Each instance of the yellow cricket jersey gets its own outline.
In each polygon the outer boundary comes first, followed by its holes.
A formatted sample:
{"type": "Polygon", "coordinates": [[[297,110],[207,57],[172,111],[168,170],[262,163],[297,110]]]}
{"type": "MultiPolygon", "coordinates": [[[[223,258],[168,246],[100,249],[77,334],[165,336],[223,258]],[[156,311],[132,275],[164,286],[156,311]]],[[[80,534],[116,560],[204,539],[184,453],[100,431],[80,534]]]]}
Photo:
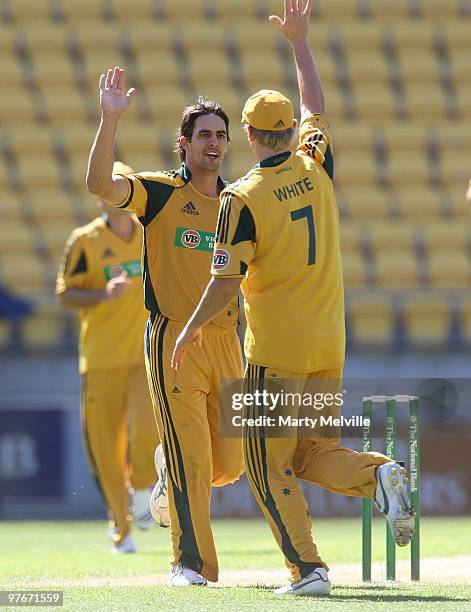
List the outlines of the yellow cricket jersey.
{"type": "Polygon", "coordinates": [[[121,297],[82,308],[80,312],[79,368],[81,373],[135,365],[144,363],[144,332],[148,315],[142,303],[141,264],[142,238],[142,230],[138,222],[134,219],[135,227],[132,239],[128,241],[122,239],[111,230],[103,218],[98,218],[87,225],[74,230],[66,243],[63,261],[57,278],[56,293],[60,294],[70,288],[78,288],[92,290],[103,289],[111,278],[119,275],[124,269],[133,284],[121,297]]]}
{"type": "MultiPolygon", "coordinates": [[[[154,314],[161,314],[169,319],[186,323],[195,309],[211,277],[210,271],[215,239],[215,231],[219,207],[219,198],[206,197],[193,186],[189,169],[183,164],[178,171],[144,173],[125,176],[129,183],[128,199],[119,207],[134,211],[144,228],[144,254],[143,258],[145,303],[148,310],[154,314]]],[[[224,327],[233,327],[237,324],[238,312],[237,298],[227,308],[213,319],[212,323],[224,327]]],[[[226,185],[220,179],[220,189],[226,185]]]]}
{"type": "Polygon", "coordinates": [[[300,129],[300,142],[296,152],[278,154],[256,165],[245,176],[222,191],[212,275],[224,277],[244,277],[242,283],[247,321],[245,350],[248,360],[255,364],[292,371],[308,372],[336,367],[344,363],[345,334],[343,281],[339,237],[339,217],[333,187],[333,161],[327,120],[324,115],[314,114],[302,122],[300,129]]]}

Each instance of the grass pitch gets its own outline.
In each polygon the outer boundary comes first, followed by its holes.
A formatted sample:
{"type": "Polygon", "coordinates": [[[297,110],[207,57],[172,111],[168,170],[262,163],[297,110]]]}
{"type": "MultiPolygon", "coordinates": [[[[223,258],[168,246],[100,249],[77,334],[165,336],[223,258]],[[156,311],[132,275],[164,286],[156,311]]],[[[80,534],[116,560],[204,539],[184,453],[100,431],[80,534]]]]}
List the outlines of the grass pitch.
{"type": "Polygon", "coordinates": [[[282,557],[265,522],[261,520],[214,521],[214,530],[221,571],[220,582],[208,588],[172,589],[165,585],[169,554],[169,531],[157,528],[145,533],[135,531],[134,536],[140,551],[134,555],[110,555],[105,522],[37,522],[3,523],[0,527],[0,589],[47,589],[64,590],[64,610],[179,610],[224,611],[261,609],[266,610],[404,610],[471,610],[471,557],[469,549],[471,518],[447,518],[443,519],[422,519],[422,582],[412,585],[407,579],[409,549],[397,549],[399,582],[391,584],[383,582],[385,551],[384,520],[375,521],[373,554],[375,562],[373,576],[379,580],[367,585],[361,584],[361,527],[359,519],[315,520],[314,536],[323,559],[330,565],[333,588],[331,597],[278,599],[272,594],[272,587],[285,583],[287,575],[282,557]]]}

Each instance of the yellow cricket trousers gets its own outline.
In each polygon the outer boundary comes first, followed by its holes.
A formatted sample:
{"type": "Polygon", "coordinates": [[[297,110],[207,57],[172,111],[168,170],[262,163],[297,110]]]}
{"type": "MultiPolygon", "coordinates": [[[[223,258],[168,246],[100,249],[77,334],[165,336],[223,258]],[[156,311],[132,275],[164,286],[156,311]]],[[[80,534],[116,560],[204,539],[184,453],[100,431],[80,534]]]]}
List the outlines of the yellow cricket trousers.
{"type": "MultiPolygon", "coordinates": [[[[376,484],[375,475],[376,467],[390,461],[386,456],[375,452],[358,452],[340,446],[338,437],[297,437],[295,430],[290,437],[270,437],[260,430],[260,435],[250,435],[244,430],[244,455],[247,474],[252,490],[263,513],[285,558],[285,562],[291,573],[291,580],[296,581],[306,576],[321,565],[329,569],[320,557],[312,537],[310,515],[306,501],[297,478],[319,485],[330,491],[349,496],[373,497],[376,484]]],[[[333,391],[332,384],[338,388],[333,392],[342,392],[342,368],[308,373],[295,373],[267,368],[248,363],[245,374],[246,389],[263,391],[272,379],[296,379],[294,385],[302,393],[309,393],[309,381],[313,381],[318,390],[321,380],[329,380],[329,392],[333,391]]],[[[337,410],[336,418],[341,410],[337,410]]]]}
{"type": "Polygon", "coordinates": [[[134,366],[105,370],[87,372],[82,378],[83,389],[82,396],[82,428],[85,446],[91,471],[105,500],[110,517],[117,529],[114,540],[117,545],[130,532],[130,523],[132,519],[129,513],[129,484],[135,489],[144,489],[155,484],[157,479],[153,457],[159,439],[147,383],[145,365],[134,366]]]}
{"type": "Polygon", "coordinates": [[[218,581],[218,563],[210,521],[211,486],[221,486],[238,480],[243,471],[242,439],[225,438],[220,434],[221,393],[221,379],[242,379],[243,371],[240,344],[235,330],[209,325],[203,329],[202,347],[191,346],[180,369],[176,372],[169,366],[175,342],[184,325],[156,314],[149,321],[146,334],[146,348],[148,379],[167,466],[172,555],[171,565],[179,563],[200,573],[209,581],[218,581]]]}

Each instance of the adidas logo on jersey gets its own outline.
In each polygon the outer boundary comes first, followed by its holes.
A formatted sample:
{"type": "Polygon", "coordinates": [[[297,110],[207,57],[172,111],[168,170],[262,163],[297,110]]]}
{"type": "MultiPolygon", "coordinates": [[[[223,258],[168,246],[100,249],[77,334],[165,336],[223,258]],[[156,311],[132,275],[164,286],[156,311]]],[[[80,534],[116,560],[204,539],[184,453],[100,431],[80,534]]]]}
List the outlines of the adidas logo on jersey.
{"type": "Polygon", "coordinates": [[[181,392],[177,386],[174,386],[173,390],[172,388],[172,393],[181,393],[181,392]]]}
{"type": "Polygon", "coordinates": [[[107,247],[104,251],[102,255],[102,258],[105,258],[114,257],[115,255],[111,248],[107,247]]]}
{"type": "Polygon", "coordinates": [[[276,128],[286,127],[285,126],[285,122],[281,119],[277,121],[273,127],[276,128]]]}
{"type": "Polygon", "coordinates": [[[190,201],[181,209],[181,212],[194,215],[199,215],[199,213],[195,205],[190,201]]]}

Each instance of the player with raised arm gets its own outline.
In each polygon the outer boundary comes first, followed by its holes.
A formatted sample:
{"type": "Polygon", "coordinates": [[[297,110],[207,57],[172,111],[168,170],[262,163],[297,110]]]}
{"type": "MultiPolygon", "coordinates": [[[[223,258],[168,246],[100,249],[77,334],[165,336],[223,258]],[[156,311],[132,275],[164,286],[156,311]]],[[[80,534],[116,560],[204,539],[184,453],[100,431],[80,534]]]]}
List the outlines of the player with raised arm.
{"type": "MultiPolygon", "coordinates": [[[[247,318],[245,349],[247,359],[246,388],[263,392],[273,379],[287,382],[303,395],[325,386],[332,394],[341,393],[345,345],[344,305],[338,212],[333,189],[333,158],[321,84],[308,41],[309,19],[313,1],[284,0],[284,17],[270,17],[290,43],[294,54],[301,101],[300,141],[295,152],[290,147],[296,125],[291,102],[278,91],[262,90],[249,97],[241,114],[250,147],[258,162],[244,177],[224,190],[222,194],[211,280],[197,308],[176,343],[172,361],[178,373],[186,354],[193,359],[191,343],[201,338],[201,327],[225,307],[229,295],[236,295],[241,280],[247,318]]],[[[340,446],[338,430],[302,437],[297,432],[285,437],[273,437],[262,427],[255,436],[244,430],[245,464],[251,488],[285,557],[285,562],[291,573],[291,583],[275,591],[280,595],[318,595],[331,593],[327,566],[320,557],[312,538],[309,512],[297,477],[340,494],[374,498],[379,509],[386,515],[397,543],[402,546],[408,544],[414,532],[414,519],[401,467],[380,453],[359,453],[340,446]]],[[[248,416],[266,416],[262,407],[258,412],[248,408],[248,416]]],[[[341,406],[334,406],[331,414],[338,418],[341,406]]]]}
{"type": "Polygon", "coordinates": [[[224,378],[239,378],[243,371],[240,345],[236,332],[238,312],[237,296],[233,297],[225,310],[207,322],[199,354],[190,359],[177,374],[169,365],[175,341],[195,307],[209,279],[219,205],[219,195],[225,185],[218,173],[227,151],[229,138],[229,121],[226,113],[217,103],[200,99],[183,111],[177,147],[182,163],[179,169],[168,172],[149,172],[125,176],[113,173],[113,147],[119,120],[130,104],[135,93],[133,89],[126,92],[124,70],[116,67],[100,78],[101,121],[90,155],[87,184],[89,190],[114,206],[135,212],[144,228],[144,280],[145,304],[150,314],[146,334],[146,352],[148,379],[167,466],[171,534],[173,554],[170,584],[174,586],[201,585],[218,580],[218,564],[210,522],[211,486],[221,486],[236,481],[243,472],[243,453],[241,439],[224,439],[220,434],[220,381],[224,378]]]}

